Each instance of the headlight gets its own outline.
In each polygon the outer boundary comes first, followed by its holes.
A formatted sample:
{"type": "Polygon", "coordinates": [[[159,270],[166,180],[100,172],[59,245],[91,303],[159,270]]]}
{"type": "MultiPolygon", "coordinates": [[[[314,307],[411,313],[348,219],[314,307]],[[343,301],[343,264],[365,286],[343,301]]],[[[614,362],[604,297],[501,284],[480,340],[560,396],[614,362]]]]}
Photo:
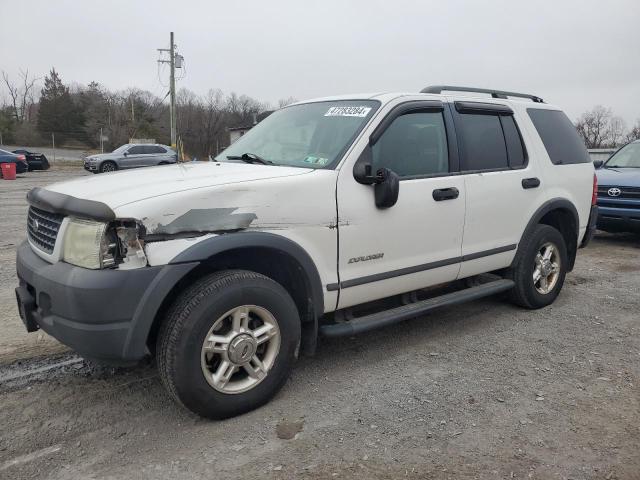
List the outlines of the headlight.
{"type": "Polygon", "coordinates": [[[121,268],[137,268],[147,265],[142,243],[138,237],[138,227],[135,221],[119,221],[109,224],[81,219],[71,219],[67,226],[63,246],[63,260],[69,263],[86,268],[93,269],[112,268],[121,265],[121,268]]]}

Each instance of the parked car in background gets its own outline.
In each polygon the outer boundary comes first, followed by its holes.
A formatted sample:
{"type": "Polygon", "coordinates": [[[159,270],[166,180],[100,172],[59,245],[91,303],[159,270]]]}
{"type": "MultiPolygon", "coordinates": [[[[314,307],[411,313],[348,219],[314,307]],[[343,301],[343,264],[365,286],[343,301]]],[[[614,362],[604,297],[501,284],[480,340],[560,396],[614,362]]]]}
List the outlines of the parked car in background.
{"type": "Polygon", "coordinates": [[[640,139],[623,146],[615,153],[596,171],[598,179],[598,199],[599,213],[597,225],[599,229],[610,232],[640,232],[640,139]]]}
{"type": "Polygon", "coordinates": [[[13,154],[24,155],[28,164],[28,171],[39,170],[46,170],[50,168],[50,165],[45,155],[40,153],[36,153],[23,149],[13,150],[13,154]]]}
{"type": "Polygon", "coordinates": [[[174,150],[167,146],[159,144],[125,144],[110,153],[92,155],[85,158],[84,163],[85,170],[95,173],[101,173],[114,171],[124,169],[144,167],[175,163],[177,160],[177,154],[174,150]]]}
{"type": "Polygon", "coordinates": [[[16,163],[16,173],[19,174],[24,173],[28,171],[28,164],[25,155],[19,154],[15,154],[11,152],[0,149],[0,163],[16,163]]]}

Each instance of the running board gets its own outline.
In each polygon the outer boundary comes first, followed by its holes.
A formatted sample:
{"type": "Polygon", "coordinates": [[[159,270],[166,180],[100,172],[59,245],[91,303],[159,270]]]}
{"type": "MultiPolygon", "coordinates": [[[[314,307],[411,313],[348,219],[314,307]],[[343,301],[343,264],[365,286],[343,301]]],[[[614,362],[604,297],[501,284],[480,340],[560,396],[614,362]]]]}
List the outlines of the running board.
{"type": "Polygon", "coordinates": [[[455,305],[471,301],[512,289],[515,285],[513,280],[501,279],[473,287],[410,304],[361,317],[345,322],[320,326],[319,331],[322,336],[333,337],[348,336],[365,332],[400,322],[439,308],[455,305]]]}

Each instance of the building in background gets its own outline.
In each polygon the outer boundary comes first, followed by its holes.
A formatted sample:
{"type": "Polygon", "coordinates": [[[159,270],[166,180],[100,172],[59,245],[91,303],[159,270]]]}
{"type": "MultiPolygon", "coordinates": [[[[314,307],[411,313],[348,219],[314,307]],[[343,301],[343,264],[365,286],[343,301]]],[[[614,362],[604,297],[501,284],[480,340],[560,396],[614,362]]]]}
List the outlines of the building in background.
{"type": "Polygon", "coordinates": [[[258,123],[263,120],[270,115],[274,111],[266,111],[259,114],[254,114],[252,122],[250,125],[241,125],[233,127],[229,127],[227,130],[229,133],[229,146],[237,140],[258,123]]]}

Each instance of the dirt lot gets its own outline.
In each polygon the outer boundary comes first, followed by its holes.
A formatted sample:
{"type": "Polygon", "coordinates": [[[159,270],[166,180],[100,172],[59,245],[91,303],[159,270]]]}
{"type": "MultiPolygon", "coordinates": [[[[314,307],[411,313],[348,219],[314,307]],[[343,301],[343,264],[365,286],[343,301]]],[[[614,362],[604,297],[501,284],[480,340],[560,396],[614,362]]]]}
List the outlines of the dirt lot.
{"type": "Polygon", "coordinates": [[[449,478],[640,479],[640,238],[632,236],[599,235],[588,249],[582,251],[557,303],[541,311],[524,311],[494,298],[448,309],[390,328],[353,338],[321,342],[317,357],[301,359],[290,381],[273,402],[257,411],[223,422],[203,421],[173,404],[165,394],[152,365],[113,370],[88,366],[44,335],[23,333],[13,300],[15,247],[23,237],[26,216],[25,191],[30,187],[84,174],[77,169],[28,174],[14,182],[0,182],[3,210],[0,220],[0,460],[0,478],[105,478],[116,479],[143,478],[449,478]]]}

